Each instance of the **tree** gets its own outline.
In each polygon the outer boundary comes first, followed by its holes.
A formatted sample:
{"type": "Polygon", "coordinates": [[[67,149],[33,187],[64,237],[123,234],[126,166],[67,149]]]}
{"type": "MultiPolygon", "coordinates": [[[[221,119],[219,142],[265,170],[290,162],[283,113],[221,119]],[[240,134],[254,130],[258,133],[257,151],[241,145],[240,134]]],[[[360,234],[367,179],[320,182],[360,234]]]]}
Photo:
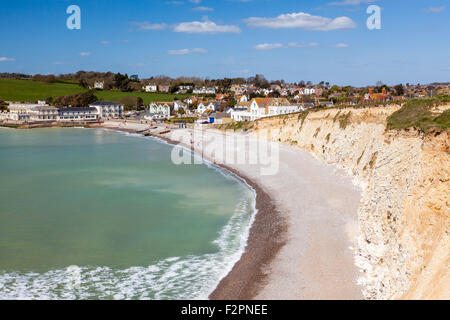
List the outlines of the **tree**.
{"type": "Polygon", "coordinates": [[[178,111],[179,116],[180,115],[184,115],[186,113],[184,109],[185,108],[179,108],[178,111]]]}
{"type": "Polygon", "coordinates": [[[268,97],[273,98],[278,98],[280,97],[280,93],[278,91],[274,91],[274,92],[269,93],[268,97]]]}
{"type": "Polygon", "coordinates": [[[50,104],[48,105],[52,104],[53,100],[53,97],[47,97],[45,100],[46,104],[50,104]]]}
{"type": "Polygon", "coordinates": [[[97,101],[98,101],[98,99],[94,94],[92,90],[90,91],[81,93],[73,95],[62,96],[55,99],[53,102],[56,106],[69,107],[67,106],[74,107],[87,107],[91,104],[97,101]]]}
{"type": "Polygon", "coordinates": [[[88,84],[86,80],[85,79],[81,79],[78,81],[78,85],[83,88],[87,88],[88,86],[88,84]]]}
{"type": "Polygon", "coordinates": [[[0,111],[7,111],[8,109],[8,104],[6,103],[1,99],[0,100],[0,111]]]}
{"type": "Polygon", "coordinates": [[[128,77],[128,75],[127,74],[123,75],[119,73],[117,73],[114,77],[114,87],[123,92],[126,92],[130,91],[130,87],[129,85],[131,81],[128,77]]]}
{"type": "Polygon", "coordinates": [[[124,106],[126,110],[143,110],[144,108],[144,103],[142,98],[140,97],[131,96],[127,96],[123,98],[122,97],[121,102],[124,106]]]}
{"type": "Polygon", "coordinates": [[[37,74],[33,76],[33,80],[36,81],[49,83],[53,83],[56,82],[56,77],[53,75],[43,75],[37,74]]]}
{"type": "Polygon", "coordinates": [[[229,97],[229,98],[223,100],[219,107],[219,111],[222,112],[223,112],[229,108],[233,108],[237,103],[237,102],[233,97],[229,97]]]}
{"type": "Polygon", "coordinates": [[[195,101],[189,108],[189,109],[194,110],[198,108],[198,106],[199,102],[197,101],[195,101]]]}
{"type": "Polygon", "coordinates": [[[140,107],[144,106],[144,102],[142,98],[141,97],[137,97],[136,102],[136,106],[138,107],[140,107]]]}
{"type": "Polygon", "coordinates": [[[403,96],[405,92],[404,88],[402,84],[398,84],[400,85],[396,85],[394,88],[395,91],[397,96],[403,96]]]}

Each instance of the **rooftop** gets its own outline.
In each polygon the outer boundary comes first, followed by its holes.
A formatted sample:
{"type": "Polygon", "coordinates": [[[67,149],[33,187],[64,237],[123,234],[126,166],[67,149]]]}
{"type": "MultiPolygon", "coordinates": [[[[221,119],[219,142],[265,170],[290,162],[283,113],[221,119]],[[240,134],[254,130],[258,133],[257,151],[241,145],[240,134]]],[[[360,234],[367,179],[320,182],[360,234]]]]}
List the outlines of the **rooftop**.
{"type": "Polygon", "coordinates": [[[62,108],[59,108],[57,109],[61,112],[84,112],[88,111],[95,112],[97,111],[97,109],[92,107],[66,107],[62,108]]]}

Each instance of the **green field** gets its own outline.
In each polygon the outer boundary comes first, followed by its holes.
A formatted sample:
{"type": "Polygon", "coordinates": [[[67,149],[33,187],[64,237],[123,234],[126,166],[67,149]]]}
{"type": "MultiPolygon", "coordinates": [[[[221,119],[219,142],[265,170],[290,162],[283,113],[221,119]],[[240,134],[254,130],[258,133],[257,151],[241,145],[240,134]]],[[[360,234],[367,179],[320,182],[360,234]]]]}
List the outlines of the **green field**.
{"type": "MultiPolygon", "coordinates": [[[[60,82],[54,83],[45,83],[28,80],[0,79],[0,99],[7,101],[34,102],[38,100],[44,100],[49,97],[55,98],[61,96],[69,95],[87,91],[76,84],[60,82]]],[[[185,99],[191,95],[178,95],[158,93],[127,92],[113,91],[98,91],[94,94],[101,100],[115,101],[120,102],[125,96],[137,96],[142,98],[145,104],[155,101],[159,101],[163,102],[172,101],[176,98],[181,99],[185,99]]]]}

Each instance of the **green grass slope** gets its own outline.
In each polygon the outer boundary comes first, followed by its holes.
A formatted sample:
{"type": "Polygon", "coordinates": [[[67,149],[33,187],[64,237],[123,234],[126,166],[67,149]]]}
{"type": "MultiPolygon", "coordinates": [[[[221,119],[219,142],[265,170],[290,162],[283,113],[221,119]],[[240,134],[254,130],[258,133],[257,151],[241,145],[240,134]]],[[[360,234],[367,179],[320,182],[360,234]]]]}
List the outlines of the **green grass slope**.
{"type": "MultiPolygon", "coordinates": [[[[45,83],[28,80],[0,79],[0,99],[7,101],[34,102],[38,100],[44,100],[49,97],[55,98],[57,97],[79,93],[87,91],[76,84],[68,82],[45,83]]],[[[141,97],[146,105],[155,101],[168,102],[173,101],[175,98],[184,99],[191,95],[178,95],[158,93],[127,92],[113,91],[104,91],[97,91],[95,94],[100,100],[120,102],[125,97],[130,96],[141,97]]]]}
{"type": "Polygon", "coordinates": [[[387,129],[405,129],[414,127],[426,132],[433,130],[445,130],[450,128],[450,110],[447,110],[439,115],[433,114],[432,109],[437,106],[449,103],[450,101],[450,97],[438,97],[433,99],[415,100],[408,101],[403,107],[389,117],[387,123],[387,129]]]}

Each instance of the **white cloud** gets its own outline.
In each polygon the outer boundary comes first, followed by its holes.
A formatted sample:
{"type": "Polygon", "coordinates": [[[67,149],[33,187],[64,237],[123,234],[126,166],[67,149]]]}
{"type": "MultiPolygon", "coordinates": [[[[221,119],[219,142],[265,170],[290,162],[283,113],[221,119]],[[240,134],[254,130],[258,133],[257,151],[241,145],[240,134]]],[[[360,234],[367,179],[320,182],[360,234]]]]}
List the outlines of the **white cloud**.
{"type": "Polygon", "coordinates": [[[14,58],[2,57],[0,57],[0,62],[14,62],[15,60],[14,58]]]}
{"type": "Polygon", "coordinates": [[[304,43],[290,42],[287,46],[287,47],[296,48],[300,48],[317,47],[319,44],[316,42],[304,43]]]}
{"type": "Polygon", "coordinates": [[[199,22],[198,20],[193,22],[186,22],[178,24],[174,27],[174,32],[181,32],[195,34],[207,34],[228,33],[240,33],[241,31],[239,27],[234,25],[217,25],[216,23],[209,21],[199,22]]]}
{"type": "Polygon", "coordinates": [[[202,0],[188,0],[192,3],[197,4],[201,3],[202,0]]]}
{"type": "Polygon", "coordinates": [[[90,56],[91,54],[91,52],[80,52],[80,56],[90,56]]]}
{"type": "Polygon", "coordinates": [[[311,30],[326,31],[355,28],[356,26],[355,22],[351,19],[345,16],[332,19],[319,16],[313,16],[307,13],[299,12],[300,13],[283,14],[275,18],[266,18],[252,17],[244,20],[249,26],[275,29],[288,28],[301,28],[311,30]]]}
{"type": "Polygon", "coordinates": [[[277,49],[282,48],[304,48],[317,47],[319,44],[317,42],[303,43],[293,42],[291,42],[286,45],[284,45],[280,43],[273,43],[275,44],[268,43],[260,44],[255,46],[254,49],[260,51],[277,49]]]}
{"type": "Polygon", "coordinates": [[[107,45],[111,42],[104,40],[100,41],[100,43],[104,45],[107,45]]]}
{"type": "Polygon", "coordinates": [[[152,24],[147,21],[143,22],[133,22],[130,24],[137,26],[137,27],[139,31],[152,30],[162,30],[167,28],[167,24],[163,23],[159,24],[152,24]]]}
{"type": "Polygon", "coordinates": [[[196,48],[192,49],[187,49],[173,50],[169,50],[166,52],[170,55],[185,55],[194,53],[197,54],[202,54],[207,53],[207,50],[206,50],[202,48],[196,48]]]}
{"type": "Polygon", "coordinates": [[[344,1],[340,1],[330,2],[329,5],[358,5],[362,3],[366,4],[374,2],[378,0],[342,0],[344,1]]]}
{"type": "Polygon", "coordinates": [[[348,48],[349,46],[348,44],[342,43],[338,43],[332,46],[334,48],[348,48]]]}
{"type": "Polygon", "coordinates": [[[426,11],[433,13],[437,13],[442,12],[447,8],[444,6],[440,7],[431,7],[426,11]]]}
{"type": "Polygon", "coordinates": [[[214,9],[212,8],[201,6],[197,7],[192,8],[192,11],[214,11],[214,9]]]}
{"type": "Polygon", "coordinates": [[[266,50],[271,50],[281,48],[283,48],[283,45],[279,43],[272,44],[268,43],[263,43],[265,44],[260,44],[255,46],[254,49],[257,50],[261,51],[266,50]]]}

